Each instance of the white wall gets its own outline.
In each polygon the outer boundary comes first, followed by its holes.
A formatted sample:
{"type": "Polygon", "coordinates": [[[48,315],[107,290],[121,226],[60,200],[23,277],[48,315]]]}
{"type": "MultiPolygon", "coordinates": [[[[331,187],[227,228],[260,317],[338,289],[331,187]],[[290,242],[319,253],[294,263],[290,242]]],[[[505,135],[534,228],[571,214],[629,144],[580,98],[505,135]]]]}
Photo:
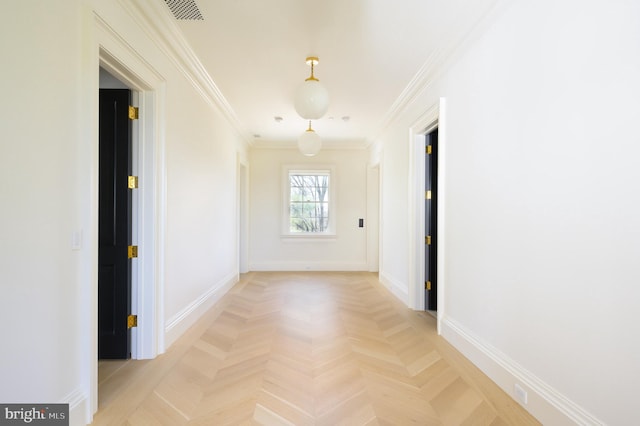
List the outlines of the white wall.
{"type": "Polygon", "coordinates": [[[121,59],[143,62],[163,81],[157,93],[165,108],[157,110],[158,130],[157,140],[166,168],[161,172],[166,178],[166,222],[158,223],[165,236],[164,281],[165,318],[168,344],[237,279],[236,161],[243,142],[205,89],[193,87],[196,80],[186,76],[188,67],[162,45],[149,39],[149,31],[122,6],[131,7],[130,3],[70,1],[61,3],[30,0],[5,4],[0,32],[0,54],[7,59],[2,66],[0,113],[2,124],[0,152],[0,220],[3,224],[0,239],[0,337],[0,402],[70,402],[72,407],[71,424],[85,424],[91,412],[95,367],[95,332],[91,325],[96,318],[97,212],[97,105],[99,58],[99,43],[94,11],[135,55],[121,59]],[[82,232],[81,249],[71,250],[72,233],[82,232]]]}
{"type": "Polygon", "coordinates": [[[204,293],[237,278],[238,247],[237,243],[236,178],[236,153],[233,132],[220,116],[197,95],[185,96],[192,90],[186,81],[167,87],[167,117],[172,117],[167,123],[167,199],[166,282],[165,305],[168,327],[176,326],[175,321],[204,293]]]}
{"type": "Polygon", "coordinates": [[[77,333],[80,309],[78,300],[82,285],[76,278],[79,253],[71,250],[71,232],[79,215],[77,208],[78,194],[74,192],[76,151],[80,142],[77,126],[79,90],[80,42],[77,0],[58,4],[31,1],[5,4],[0,29],[0,55],[4,58],[2,67],[0,111],[2,134],[0,139],[0,286],[2,293],[0,297],[0,378],[0,400],[4,402],[58,402],[80,390],[81,372],[73,367],[81,362],[80,338],[77,333]]]}
{"type": "Polygon", "coordinates": [[[407,191],[408,127],[441,96],[447,98],[446,223],[444,335],[511,394],[516,381],[530,393],[527,408],[546,424],[568,423],[626,425],[637,419],[635,395],[640,379],[640,322],[636,321],[640,306],[640,190],[638,119],[640,110],[640,3],[629,1],[544,1],[535,3],[518,0],[501,10],[481,36],[471,41],[382,138],[383,229],[381,270],[408,288],[404,260],[408,254],[407,236],[390,224],[406,220],[404,195],[407,191]]]}
{"type": "Polygon", "coordinates": [[[296,150],[290,149],[252,149],[250,153],[250,168],[249,257],[249,270],[368,270],[367,259],[367,228],[358,228],[358,218],[364,218],[367,227],[367,152],[363,150],[322,150],[315,157],[305,157],[296,150]],[[335,173],[331,182],[337,185],[336,237],[311,241],[308,239],[282,238],[283,185],[282,170],[283,165],[318,166],[335,166],[335,173]]]}
{"type": "Polygon", "coordinates": [[[409,292],[408,288],[409,274],[409,216],[408,211],[409,191],[408,187],[409,179],[409,153],[408,130],[399,125],[388,130],[381,140],[383,144],[383,151],[380,155],[380,185],[381,189],[380,202],[380,237],[381,255],[379,267],[379,272],[380,281],[402,301],[408,305],[409,292]]]}

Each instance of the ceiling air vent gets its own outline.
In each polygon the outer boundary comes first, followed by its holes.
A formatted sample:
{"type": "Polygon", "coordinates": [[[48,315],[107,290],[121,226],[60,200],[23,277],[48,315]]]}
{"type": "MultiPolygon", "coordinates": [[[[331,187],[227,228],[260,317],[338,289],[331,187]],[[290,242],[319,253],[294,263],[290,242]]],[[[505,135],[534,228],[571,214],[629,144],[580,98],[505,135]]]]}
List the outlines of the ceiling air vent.
{"type": "Polygon", "coordinates": [[[204,19],[197,5],[194,0],[165,0],[165,2],[177,20],[182,20],[205,20],[204,19]]]}

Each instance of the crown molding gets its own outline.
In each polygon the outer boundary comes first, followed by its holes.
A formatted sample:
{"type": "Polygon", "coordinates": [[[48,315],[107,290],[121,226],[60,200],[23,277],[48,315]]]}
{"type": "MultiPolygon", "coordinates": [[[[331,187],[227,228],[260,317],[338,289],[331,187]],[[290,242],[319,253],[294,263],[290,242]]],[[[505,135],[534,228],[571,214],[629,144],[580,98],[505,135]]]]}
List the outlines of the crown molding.
{"type": "Polygon", "coordinates": [[[466,30],[461,23],[451,28],[450,37],[444,39],[439,48],[432,53],[404,89],[385,115],[380,124],[367,139],[366,145],[373,148],[382,134],[391,126],[399,120],[402,115],[423,92],[429,88],[437,78],[443,74],[468,47],[472,45],[503,12],[513,0],[495,0],[480,14],[474,24],[466,30]]]}
{"type": "Polygon", "coordinates": [[[439,49],[432,53],[425,63],[421,67],[395,101],[385,115],[379,126],[375,130],[370,137],[367,138],[367,145],[372,146],[379,136],[399,119],[402,114],[423,91],[434,81],[436,72],[443,61],[443,58],[446,54],[443,49],[439,49]]]}
{"type": "Polygon", "coordinates": [[[244,128],[233,109],[215,83],[187,41],[170,12],[161,1],[141,0],[133,1],[119,0],[120,5],[136,22],[141,28],[159,48],[174,64],[178,69],[208,103],[219,110],[240,136],[246,146],[250,146],[252,142],[249,132],[244,128]]]}

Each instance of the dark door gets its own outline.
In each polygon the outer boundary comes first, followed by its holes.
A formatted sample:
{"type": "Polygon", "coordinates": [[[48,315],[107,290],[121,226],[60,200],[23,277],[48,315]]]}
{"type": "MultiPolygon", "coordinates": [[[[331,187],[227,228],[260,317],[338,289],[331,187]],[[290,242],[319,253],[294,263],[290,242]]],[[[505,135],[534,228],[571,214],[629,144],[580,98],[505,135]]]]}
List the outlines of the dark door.
{"type": "Polygon", "coordinates": [[[438,152],[438,128],[426,135],[425,176],[425,246],[425,308],[433,311],[437,310],[437,200],[438,152]]]}
{"type": "Polygon", "coordinates": [[[98,305],[98,354],[100,359],[123,359],[130,358],[130,335],[127,323],[127,318],[130,312],[131,270],[128,252],[131,232],[131,195],[127,185],[131,167],[131,126],[128,113],[132,93],[126,89],[101,89],[99,99],[99,238],[98,305]]]}

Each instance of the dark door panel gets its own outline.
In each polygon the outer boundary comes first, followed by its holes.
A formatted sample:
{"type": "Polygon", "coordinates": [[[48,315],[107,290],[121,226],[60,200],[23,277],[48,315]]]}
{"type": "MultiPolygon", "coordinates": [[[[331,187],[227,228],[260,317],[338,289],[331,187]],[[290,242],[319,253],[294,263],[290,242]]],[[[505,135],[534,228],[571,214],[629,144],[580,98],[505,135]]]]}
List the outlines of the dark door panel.
{"type": "Polygon", "coordinates": [[[127,183],[131,168],[131,126],[128,113],[132,93],[125,89],[100,89],[99,147],[99,249],[98,296],[98,349],[99,359],[125,359],[130,357],[130,334],[127,325],[127,317],[130,313],[131,271],[128,249],[131,232],[131,195],[127,183]]]}
{"type": "Polygon", "coordinates": [[[425,308],[433,311],[437,310],[437,224],[438,180],[438,128],[426,135],[425,142],[426,142],[425,169],[425,187],[426,191],[425,198],[425,279],[425,308]]]}

